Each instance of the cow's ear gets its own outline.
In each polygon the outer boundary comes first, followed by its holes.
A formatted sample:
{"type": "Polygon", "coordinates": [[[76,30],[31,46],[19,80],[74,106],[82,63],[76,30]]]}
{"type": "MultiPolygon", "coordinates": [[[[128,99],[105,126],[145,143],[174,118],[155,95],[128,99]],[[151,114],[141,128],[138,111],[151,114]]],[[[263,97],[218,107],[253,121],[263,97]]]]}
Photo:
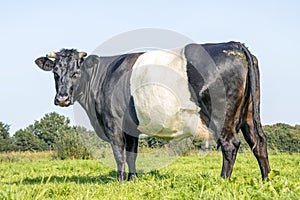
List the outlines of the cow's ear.
{"type": "Polygon", "coordinates": [[[46,57],[40,57],[36,59],[35,62],[39,67],[40,68],[45,71],[51,71],[54,67],[54,62],[48,58],[46,57]]]}

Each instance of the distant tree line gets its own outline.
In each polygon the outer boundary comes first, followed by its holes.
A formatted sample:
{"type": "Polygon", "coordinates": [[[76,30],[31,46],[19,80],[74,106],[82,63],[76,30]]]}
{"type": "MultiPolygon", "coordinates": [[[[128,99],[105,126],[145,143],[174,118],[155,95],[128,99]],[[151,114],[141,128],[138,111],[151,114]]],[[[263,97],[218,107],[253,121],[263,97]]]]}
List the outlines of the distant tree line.
{"type": "MultiPolygon", "coordinates": [[[[62,115],[53,112],[46,115],[24,129],[17,130],[14,135],[10,136],[9,132],[10,126],[0,121],[0,152],[21,151],[55,151],[55,157],[61,159],[74,158],[89,159],[97,148],[108,147],[108,143],[103,141],[97,137],[94,131],[90,131],[83,127],[73,126],[70,125],[70,120],[62,115]]],[[[262,126],[268,138],[268,149],[272,151],[281,152],[288,152],[292,153],[296,152],[300,152],[300,125],[293,126],[282,123],[271,125],[262,126]]],[[[167,143],[165,140],[154,138],[141,138],[139,145],[140,147],[155,148],[160,148],[167,143]]],[[[198,149],[203,148],[203,141],[200,139],[194,139],[191,148],[198,149]]],[[[242,142],[240,150],[243,151],[249,148],[241,133],[240,136],[242,142]]]]}
{"type": "MultiPolygon", "coordinates": [[[[267,125],[263,126],[264,133],[267,135],[267,142],[268,150],[274,152],[283,152],[296,153],[300,153],[300,125],[298,125],[292,126],[287,124],[281,123],[276,123],[278,124],[271,125],[267,125]]],[[[249,149],[247,142],[246,142],[243,137],[241,133],[240,135],[241,141],[241,151],[249,149]]]]}
{"type": "MultiPolygon", "coordinates": [[[[264,131],[267,136],[267,142],[268,150],[274,152],[283,152],[296,153],[300,153],[300,125],[291,126],[287,124],[282,123],[278,123],[273,125],[266,125],[262,127],[264,131]]],[[[165,140],[154,138],[144,138],[140,141],[140,145],[145,147],[158,148],[163,147],[167,143],[165,140]]],[[[190,147],[190,149],[206,149],[205,144],[202,139],[194,138],[190,147]]],[[[244,138],[240,131],[239,136],[241,141],[240,150],[242,152],[250,150],[250,148],[244,138]]],[[[215,141],[211,141],[208,149],[216,150],[217,145],[215,141]]]]}
{"type": "Polygon", "coordinates": [[[59,159],[65,159],[69,158],[80,159],[87,159],[91,157],[91,153],[89,148],[84,144],[95,143],[99,141],[101,143],[105,143],[98,139],[94,132],[86,129],[82,127],[74,126],[70,126],[70,120],[64,116],[53,112],[48,114],[47,114],[41,119],[35,122],[24,129],[21,129],[15,132],[14,136],[10,136],[9,131],[10,126],[0,121],[0,152],[21,151],[55,151],[55,157],[59,159]]]}
{"type": "Polygon", "coordinates": [[[268,136],[268,144],[270,148],[271,149],[280,152],[300,152],[300,125],[291,126],[287,124],[281,123],[277,123],[279,124],[272,125],[268,125],[264,126],[264,130],[265,132],[268,136]]]}

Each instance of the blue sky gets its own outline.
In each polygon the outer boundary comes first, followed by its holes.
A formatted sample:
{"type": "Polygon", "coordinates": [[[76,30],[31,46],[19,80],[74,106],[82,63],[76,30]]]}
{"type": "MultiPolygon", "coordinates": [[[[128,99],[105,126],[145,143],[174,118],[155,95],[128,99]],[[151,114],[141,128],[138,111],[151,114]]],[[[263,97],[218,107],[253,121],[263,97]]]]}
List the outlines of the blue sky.
{"type": "Polygon", "coordinates": [[[11,1],[0,2],[0,23],[1,27],[0,48],[1,61],[0,68],[0,121],[11,125],[11,135],[17,130],[25,127],[44,116],[44,114],[54,111],[67,116],[73,121],[74,115],[73,108],[62,108],[53,106],[53,99],[55,94],[53,77],[51,73],[41,71],[34,63],[35,58],[44,55],[50,51],[56,51],[62,48],[76,48],[90,53],[99,45],[114,36],[124,32],[142,28],[158,28],[172,30],[187,36],[193,40],[201,43],[210,42],[221,42],[233,40],[244,42],[258,58],[261,72],[261,115],[263,124],[270,124],[281,122],[292,124],[300,124],[300,107],[298,103],[300,96],[299,92],[300,82],[299,76],[300,68],[299,54],[300,50],[300,5],[299,1],[230,1],[164,1],[158,0],[144,1],[55,1],[11,1]]]}

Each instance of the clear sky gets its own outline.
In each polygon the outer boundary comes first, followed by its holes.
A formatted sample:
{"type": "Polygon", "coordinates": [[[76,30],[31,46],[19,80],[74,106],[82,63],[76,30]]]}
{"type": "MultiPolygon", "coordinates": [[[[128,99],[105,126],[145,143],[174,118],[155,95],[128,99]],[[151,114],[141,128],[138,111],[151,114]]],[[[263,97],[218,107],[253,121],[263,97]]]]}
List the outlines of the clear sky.
{"type": "Polygon", "coordinates": [[[73,121],[74,117],[73,108],[62,108],[52,105],[55,93],[53,75],[42,71],[34,64],[34,60],[50,51],[57,51],[63,48],[76,48],[90,53],[99,45],[114,36],[123,32],[143,28],[158,28],[172,30],[187,36],[193,40],[201,43],[210,42],[220,42],[234,40],[244,42],[258,58],[261,72],[261,89],[262,93],[261,114],[263,124],[270,124],[281,122],[292,124],[300,124],[300,108],[299,104],[300,70],[300,1],[295,0],[277,1],[263,1],[259,0],[245,1],[204,1],[200,0],[172,1],[155,0],[147,1],[113,1],[78,1],[74,0],[68,1],[53,0],[49,1],[20,1],[10,0],[0,2],[0,53],[1,57],[0,70],[0,121],[11,125],[11,135],[17,130],[26,127],[42,117],[47,113],[54,111],[67,116],[73,121]]]}

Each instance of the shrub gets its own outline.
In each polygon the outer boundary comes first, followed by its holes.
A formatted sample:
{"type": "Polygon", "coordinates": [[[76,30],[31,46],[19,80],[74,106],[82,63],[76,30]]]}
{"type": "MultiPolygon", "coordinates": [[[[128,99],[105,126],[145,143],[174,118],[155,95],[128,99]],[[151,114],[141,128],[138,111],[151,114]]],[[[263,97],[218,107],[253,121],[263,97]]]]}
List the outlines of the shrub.
{"type": "Polygon", "coordinates": [[[63,159],[61,160],[68,159],[89,159],[93,156],[91,156],[91,152],[85,147],[78,134],[74,127],[73,129],[69,131],[65,131],[60,133],[59,138],[58,136],[55,142],[56,155],[55,153],[54,157],[57,159],[63,159]]]}

